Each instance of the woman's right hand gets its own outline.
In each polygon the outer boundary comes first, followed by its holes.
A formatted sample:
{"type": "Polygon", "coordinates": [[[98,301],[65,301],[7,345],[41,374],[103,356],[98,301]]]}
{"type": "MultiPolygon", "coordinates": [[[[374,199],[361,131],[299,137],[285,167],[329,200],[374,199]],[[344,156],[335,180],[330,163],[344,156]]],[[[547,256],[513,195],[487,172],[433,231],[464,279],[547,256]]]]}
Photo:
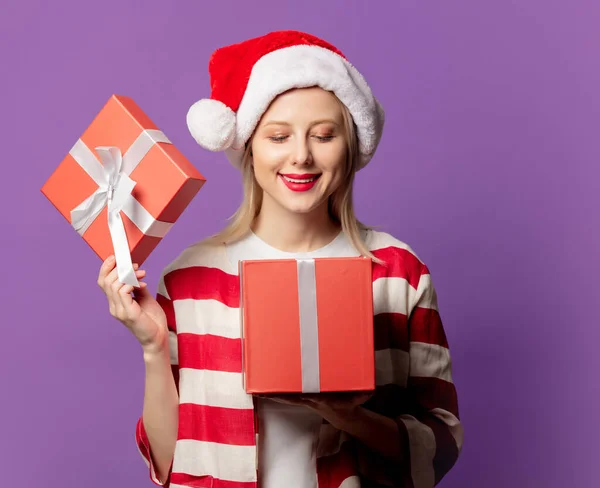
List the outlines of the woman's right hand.
{"type": "MultiPolygon", "coordinates": [[[[110,313],[130,330],[142,346],[145,352],[154,353],[168,348],[168,332],[166,316],[162,308],[148,290],[146,282],[140,282],[140,288],[136,289],[130,285],[123,285],[118,280],[115,257],[111,255],[101,266],[98,277],[98,284],[106,295],[108,300],[110,313]]],[[[139,270],[137,265],[134,266],[138,280],[145,276],[145,270],[139,270]]]]}

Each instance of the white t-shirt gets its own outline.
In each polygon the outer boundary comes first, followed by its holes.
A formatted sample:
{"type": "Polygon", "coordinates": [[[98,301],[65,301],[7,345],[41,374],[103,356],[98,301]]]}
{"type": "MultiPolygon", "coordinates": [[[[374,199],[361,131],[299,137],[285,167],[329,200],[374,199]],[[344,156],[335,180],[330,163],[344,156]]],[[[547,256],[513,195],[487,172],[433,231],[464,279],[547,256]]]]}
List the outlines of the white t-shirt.
{"type": "MultiPolygon", "coordinates": [[[[307,407],[283,404],[271,400],[261,399],[257,403],[257,409],[260,433],[258,446],[259,460],[258,472],[259,476],[259,487],[264,488],[317,488],[316,454],[319,431],[322,423],[322,418],[307,407]]],[[[347,257],[360,255],[341,232],[334,240],[327,245],[314,251],[303,253],[292,253],[281,251],[269,245],[251,232],[246,238],[227,246],[228,259],[235,265],[241,260],[335,257],[347,257]]]]}

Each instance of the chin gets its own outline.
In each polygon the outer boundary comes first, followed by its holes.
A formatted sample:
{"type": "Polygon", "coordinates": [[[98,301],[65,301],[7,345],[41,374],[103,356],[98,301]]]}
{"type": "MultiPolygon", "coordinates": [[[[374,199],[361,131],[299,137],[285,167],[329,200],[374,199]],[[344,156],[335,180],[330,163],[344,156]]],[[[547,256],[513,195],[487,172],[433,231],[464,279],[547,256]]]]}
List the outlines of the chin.
{"type": "Polygon", "coordinates": [[[294,207],[290,208],[291,207],[286,207],[289,212],[299,214],[308,214],[312,213],[315,209],[314,207],[308,208],[301,207],[301,208],[294,207]]]}
{"type": "Polygon", "coordinates": [[[290,202],[282,203],[282,206],[288,210],[289,212],[301,214],[308,214],[317,211],[323,204],[323,202],[313,202],[301,204],[301,203],[294,204],[290,204],[290,202]]]}

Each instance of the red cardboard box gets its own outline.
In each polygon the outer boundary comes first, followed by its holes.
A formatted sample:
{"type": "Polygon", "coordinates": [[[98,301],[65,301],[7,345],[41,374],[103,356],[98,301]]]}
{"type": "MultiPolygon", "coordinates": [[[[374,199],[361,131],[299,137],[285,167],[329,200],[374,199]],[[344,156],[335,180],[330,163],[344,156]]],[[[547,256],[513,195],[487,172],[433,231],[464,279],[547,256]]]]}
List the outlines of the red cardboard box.
{"type": "Polygon", "coordinates": [[[134,101],[126,97],[113,95],[40,190],[76,230],[102,260],[115,252],[118,266],[133,262],[142,264],[188,205],[205,182],[205,178],[166,137],[134,101]],[[114,247],[115,239],[120,243],[121,253],[114,247]]]}
{"type": "Polygon", "coordinates": [[[241,261],[240,266],[244,385],[247,393],[255,394],[284,393],[308,393],[354,391],[369,391],[375,388],[372,276],[371,259],[361,258],[324,258],[292,260],[241,261]]]}

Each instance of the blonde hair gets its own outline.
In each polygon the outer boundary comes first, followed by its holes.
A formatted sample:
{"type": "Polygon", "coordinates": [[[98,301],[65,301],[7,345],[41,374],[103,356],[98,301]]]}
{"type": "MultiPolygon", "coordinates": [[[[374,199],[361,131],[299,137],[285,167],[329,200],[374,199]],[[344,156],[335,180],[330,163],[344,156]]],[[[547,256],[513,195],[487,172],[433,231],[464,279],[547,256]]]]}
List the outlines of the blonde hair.
{"type": "MultiPolygon", "coordinates": [[[[342,230],[353,246],[361,255],[378,261],[369,250],[362,236],[363,231],[370,229],[356,218],[353,203],[353,184],[359,160],[359,148],[356,127],[348,108],[335,96],[342,110],[344,129],[347,143],[346,162],[342,183],[329,198],[328,207],[330,218],[341,225],[342,230]]],[[[234,242],[246,236],[250,229],[261,208],[263,191],[255,179],[252,163],[251,144],[251,138],[246,147],[241,166],[243,190],[243,201],[233,216],[229,218],[230,223],[221,231],[209,239],[214,243],[227,243],[234,242]]]]}

